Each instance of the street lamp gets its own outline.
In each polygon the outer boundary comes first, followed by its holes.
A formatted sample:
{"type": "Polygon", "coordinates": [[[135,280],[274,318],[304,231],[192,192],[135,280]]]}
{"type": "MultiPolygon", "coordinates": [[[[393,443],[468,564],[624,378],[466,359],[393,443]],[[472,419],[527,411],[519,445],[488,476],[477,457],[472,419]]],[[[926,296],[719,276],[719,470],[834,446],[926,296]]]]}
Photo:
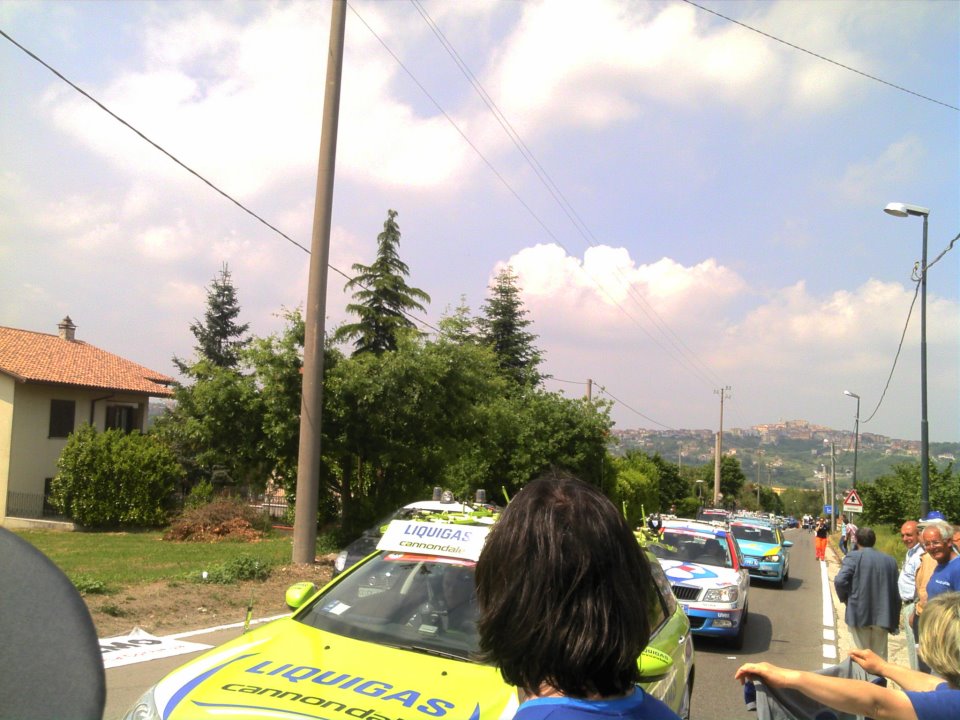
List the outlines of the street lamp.
{"type": "Polygon", "coordinates": [[[698,490],[699,503],[701,507],[703,504],[703,486],[705,481],[702,479],[697,479],[696,482],[698,490]]]}
{"type": "Polygon", "coordinates": [[[857,403],[856,407],[855,426],[855,450],[853,470],[853,476],[852,485],[854,489],[856,488],[857,470],[858,445],[859,443],[859,419],[860,397],[859,395],[848,390],[844,390],[845,395],[855,398],[857,403]]]}
{"type": "Polygon", "coordinates": [[[926,284],[928,218],[930,210],[924,207],[902,203],[889,203],[884,210],[888,214],[898,217],[919,216],[923,218],[922,251],[920,267],[921,299],[920,323],[921,367],[921,497],[920,517],[926,517],[929,511],[929,444],[927,410],[926,313],[926,284]]]}

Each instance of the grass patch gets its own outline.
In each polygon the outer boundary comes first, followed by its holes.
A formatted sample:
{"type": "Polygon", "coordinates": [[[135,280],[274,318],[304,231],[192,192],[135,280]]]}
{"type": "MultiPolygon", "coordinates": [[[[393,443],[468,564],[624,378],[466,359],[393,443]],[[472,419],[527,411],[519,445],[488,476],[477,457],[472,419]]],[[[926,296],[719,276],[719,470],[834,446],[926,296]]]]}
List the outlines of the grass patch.
{"type": "Polygon", "coordinates": [[[182,543],[161,541],[162,532],[70,532],[31,530],[15,532],[18,536],[29,542],[43,553],[70,578],[88,577],[108,588],[189,578],[205,569],[224,566],[242,557],[249,557],[264,567],[292,564],[292,540],[289,536],[273,535],[254,543],[225,542],[211,543],[182,543]]]}

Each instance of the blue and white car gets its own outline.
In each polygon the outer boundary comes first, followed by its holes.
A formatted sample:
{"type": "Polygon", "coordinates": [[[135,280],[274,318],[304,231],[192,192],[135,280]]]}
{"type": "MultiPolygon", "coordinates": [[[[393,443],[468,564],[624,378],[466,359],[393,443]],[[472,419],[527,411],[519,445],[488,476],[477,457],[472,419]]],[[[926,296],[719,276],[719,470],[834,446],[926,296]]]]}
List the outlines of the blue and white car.
{"type": "Polygon", "coordinates": [[[748,597],[750,582],[747,565],[757,563],[743,558],[731,533],[725,528],[714,524],[688,520],[667,520],[657,542],[647,544],[648,548],[657,558],[669,580],[674,594],[688,616],[693,634],[726,638],[738,649],[742,647],[748,615],[748,597]]]}
{"type": "Polygon", "coordinates": [[[750,575],[755,578],[775,582],[781,589],[789,577],[789,554],[788,549],[794,543],[784,539],[781,530],[776,526],[752,520],[739,520],[730,523],[730,529],[743,556],[757,560],[757,566],[749,568],[750,575]]]}

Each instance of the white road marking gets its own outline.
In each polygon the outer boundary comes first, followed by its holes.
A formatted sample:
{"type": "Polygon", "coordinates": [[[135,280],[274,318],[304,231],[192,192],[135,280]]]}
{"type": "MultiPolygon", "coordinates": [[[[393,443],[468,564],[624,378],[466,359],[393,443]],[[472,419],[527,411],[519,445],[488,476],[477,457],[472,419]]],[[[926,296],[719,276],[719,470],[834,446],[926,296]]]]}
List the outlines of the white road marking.
{"type": "Polygon", "coordinates": [[[836,633],[833,608],[826,562],[820,562],[820,569],[822,592],[823,613],[822,617],[823,623],[823,639],[829,641],[824,643],[822,653],[824,658],[834,662],[824,663],[824,668],[834,664],[837,658],[836,633]]]}

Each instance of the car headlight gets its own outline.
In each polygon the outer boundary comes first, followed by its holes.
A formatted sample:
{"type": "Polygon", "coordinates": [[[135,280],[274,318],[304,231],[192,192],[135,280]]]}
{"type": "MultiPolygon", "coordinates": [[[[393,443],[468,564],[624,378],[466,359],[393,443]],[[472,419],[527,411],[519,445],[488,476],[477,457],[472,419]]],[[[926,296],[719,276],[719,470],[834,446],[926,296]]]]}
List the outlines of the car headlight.
{"type": "Polygon", "coordinates": [[[347,557],[348,554],[346,550],[342,550],[337,556],[334,562],[334,566],[337,572],[342,572],[345,568],[347,557]]]}
{"type": "Polygon", "coordinates": [[[765,561],[770,562],[776,563],[780,561],[781,557],[779,554],[773,554],[775,555],[766,556],[765,561]]]}
{"type": "Polygon", "coordinates": [[[739,594],[738,588],[734,587],[724,587],[726,588],[708,589],[704,596],[703,601],[708,602],[736,602],[738,598],[739,594]]]}
{"type": "Polygon", "coordinates": [[[154,696],[154,687],[150,687],[137,701],[123,717],[123,720],[161,720],[161,716],[156,707],[154,696]]]}

